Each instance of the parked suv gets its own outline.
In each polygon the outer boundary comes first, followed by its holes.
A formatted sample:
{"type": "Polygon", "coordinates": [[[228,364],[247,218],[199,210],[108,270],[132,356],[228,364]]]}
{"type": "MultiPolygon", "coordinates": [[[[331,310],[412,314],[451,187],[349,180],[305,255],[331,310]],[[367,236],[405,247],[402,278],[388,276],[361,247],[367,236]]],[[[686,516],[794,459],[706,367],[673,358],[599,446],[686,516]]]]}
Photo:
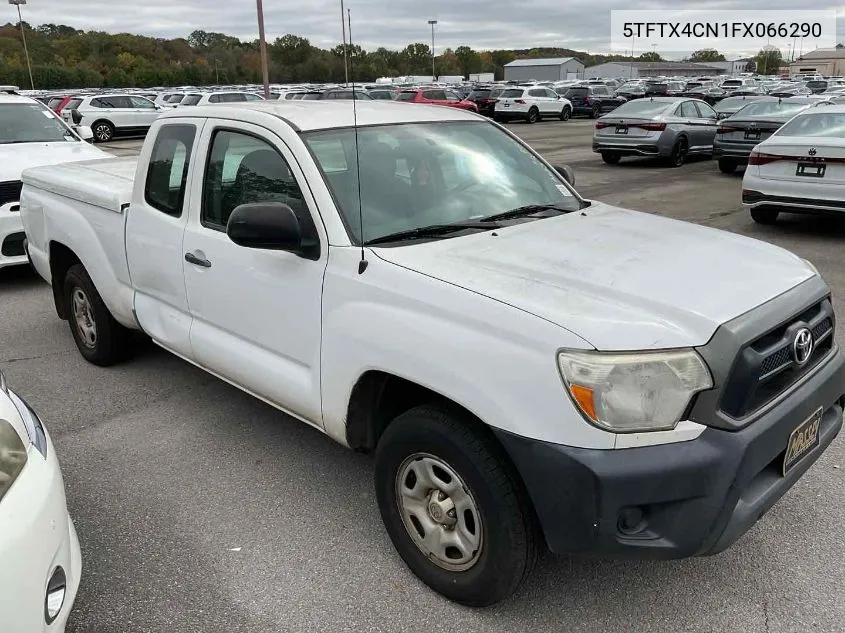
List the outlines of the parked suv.
{"type": "Polygon", "coordinates": [[[529,123],[535,123],[544,117],[549,118],[554,117],[566,122],[572,115],[573,106],[570,100],[558,95],[553,89],[537,86],[533,87],[515,87],[504,90],[495,104],[494,113],[494,119],[498,121],[521,119],[529,123]]]}
{"type": "Polygon", "coordinates": [[[494,115],[495,106],[497,99],[504,90],[500,87],[496,87],[488,86],[486,87],[477,87],[467,96],[467,100],[476,104],[480,114],[491,117],[494,115]]]}
{"type": "Polygon", "coordinates": [[[125,94],[105,94],[92,96],[76,97],[70,100],[60,113],[68,125],[82,125],[92,127],[95,142],[107,142],[118,136],[145,134],[164,108],[143,97],[125,94]]]}
{"type": "Polygon", "coordinates": [[[585,114],[593,118],[597,118],[602,114],[609,112],[627,101],[623,98],[614,96],[609,88],[603,85],[583,85],[557,89],[558,93],[572,103],[572,114],[585,114]]]}

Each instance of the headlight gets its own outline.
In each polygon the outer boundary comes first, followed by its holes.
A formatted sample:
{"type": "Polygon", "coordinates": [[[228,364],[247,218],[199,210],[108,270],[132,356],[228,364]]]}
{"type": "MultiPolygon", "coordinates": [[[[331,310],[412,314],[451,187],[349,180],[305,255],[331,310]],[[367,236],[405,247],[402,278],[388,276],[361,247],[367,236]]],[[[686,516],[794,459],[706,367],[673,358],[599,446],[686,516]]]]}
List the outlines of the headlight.
{"type": "Polygon", "coordinates": [[[42,456],[46,457],[47,449],[47,442],[46,433],[39,417],[22,399],[9,389],[4,375],[0,370],[0,391],[11,400],[21,417],[27,432],[29,438],[34,446],[38,449],[42,456]]]}
{"type": "Polygon", "coordinates": [[[27,458],[27,451],[20,437],[10,423],[0,418],[0,501],[10,488],[25,465],[27,458]]]}
{"type": "Polygon", "coordinates": [[[7,394],[8,394],[8,388],[5,377],[2,371],[0,371],[0,393],[7,394]]]}
{"type": "Polygon", "coordinates": [[[576,351],[561,351],[557,357],[560,370],[571,397],[587,420],[602,429],[616,433],[656,431],[673,429],[681,418],[695,393],[713,387],[709,369],[694,350],[629,353],[609,353],[576,351]]]}

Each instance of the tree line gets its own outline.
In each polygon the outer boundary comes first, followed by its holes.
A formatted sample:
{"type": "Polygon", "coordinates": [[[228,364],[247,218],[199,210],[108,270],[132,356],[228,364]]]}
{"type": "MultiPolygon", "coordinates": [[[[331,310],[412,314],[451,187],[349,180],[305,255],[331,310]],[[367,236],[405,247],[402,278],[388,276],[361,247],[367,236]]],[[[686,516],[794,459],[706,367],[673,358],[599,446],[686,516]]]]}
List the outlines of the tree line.
{"type": "MultiPolygon", "coordinates": [[[[34,27],[24,21],[23,26],[31,59],[35,86],[39,89],[98,87],[137,87],[261,83],[261,66],[258,40],[246,41],[220,33],[196,30],[186,38],[165,39],[123,33],[113,34],[97,31],[81,31],[66,25],[46,24],[34,27]]],[[[272,83],[339,83],[345,81],[344,50],[342,44],[326,50],[297,35],[287,34],[268,43],[270,78],[272,83]]],[[[502,80],[504,65],[518,58],[533,57],[576,57],[587,67],[609,61],[658,61],[661,57],[654,52],[636,56],[591,54],[566,48],[543,48],[477,51],[466,45],[443,50],[434,60],[437,75],[462,75],[487,72],[502,80]]],[[[371,81],[384,76],[431,75],[431,47],[417,41],[398,51],[385,48],[367,51],[356,44],[347,48],[351,80],[371,81]]],[[[19,24],[8,23],[0,28],[0,83],[29,87],[29,78],[19,24]]],[[[725,60],[719,52],[708,50],[695,52],[689,61],[708,61],[725,60]]]]}

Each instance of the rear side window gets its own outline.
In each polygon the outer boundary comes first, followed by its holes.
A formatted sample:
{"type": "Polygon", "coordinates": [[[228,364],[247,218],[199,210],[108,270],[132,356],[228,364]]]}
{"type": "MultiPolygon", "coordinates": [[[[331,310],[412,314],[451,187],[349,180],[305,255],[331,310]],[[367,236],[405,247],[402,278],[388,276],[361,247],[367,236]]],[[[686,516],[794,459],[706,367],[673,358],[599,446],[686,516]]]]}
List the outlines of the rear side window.
{"type": "Polygon", "coordinates": [[[431,90],[423,92],[423,97],[427,99],[434,100],[446,100],[446,93],[442,90],[431,90]]]}
{"type": "Polygon", "coordinates": [[[570,88],[566,90],[565,95],[568,98],[575,97],[582,98],[587,96],[588,92],[588,88],[570,88]]]}
{"type": "Polygon", "coordinates": [[[151,206],[168,215],[181,217],[187,177],[196,130],[195,126],[182,124],[164,125],[159,129],[153,149],[145,187],[145,200],[151,206]]]}
{"type": "Polygon", "coordinates": [[[678,109],[678,115],[685,118],[698,118],[699,115],[694,103],[689,101],[687,101],[682,103],[678,109]]]}
{"type": "Polygon", "coordinates": [[[400,92],[395,99],[398,101],[413,101],[416,96],[416,92],[400,92]]]}

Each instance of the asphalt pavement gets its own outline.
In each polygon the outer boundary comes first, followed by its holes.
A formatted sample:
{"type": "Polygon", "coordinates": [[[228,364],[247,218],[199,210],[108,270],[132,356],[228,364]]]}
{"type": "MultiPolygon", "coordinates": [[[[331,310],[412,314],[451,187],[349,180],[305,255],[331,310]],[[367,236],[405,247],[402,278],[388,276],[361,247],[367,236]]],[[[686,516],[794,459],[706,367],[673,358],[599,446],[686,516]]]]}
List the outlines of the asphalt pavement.
{"type": "MultiPolygon", "coordinates": [[[[315,431],[146,342],[131,361],[108,370],[87,364],[76,351],[66,323],[56,318],[49,288],[26,268],[0,272],[0,363],[12,386],[44,416],[62,463],[69,504],[83,547],[84,577],[69,633],[151,632],[184,633],[399,631],[661,633],[774,633],[845,630],[845,451],[840,437],[794,489],[730,550],[715,557],[672,562],[600,561],[545,555],[523,590],[511,600],[482,611],[456,606],[430,591],[404,567],[384,531],[375,502],[372,459],[343,449],[315,431]]],[[[769,227],[756,226],[740,207],[741,174],[725,177],[711,160],[699,160],[678,169],[640,158],[609,167],[590,151],[591,121],[512,124],[511,128],[555,163],[569,163],[576,171],[576,187],[585,197],[741,233],[783,246],[811,260],[832,286],[836,308],[843,314],[845,220],[792,218],[769,227]]],[[[105,148],[121,155],[137,153],[140,141],[117,141],[105,148]]]]}

